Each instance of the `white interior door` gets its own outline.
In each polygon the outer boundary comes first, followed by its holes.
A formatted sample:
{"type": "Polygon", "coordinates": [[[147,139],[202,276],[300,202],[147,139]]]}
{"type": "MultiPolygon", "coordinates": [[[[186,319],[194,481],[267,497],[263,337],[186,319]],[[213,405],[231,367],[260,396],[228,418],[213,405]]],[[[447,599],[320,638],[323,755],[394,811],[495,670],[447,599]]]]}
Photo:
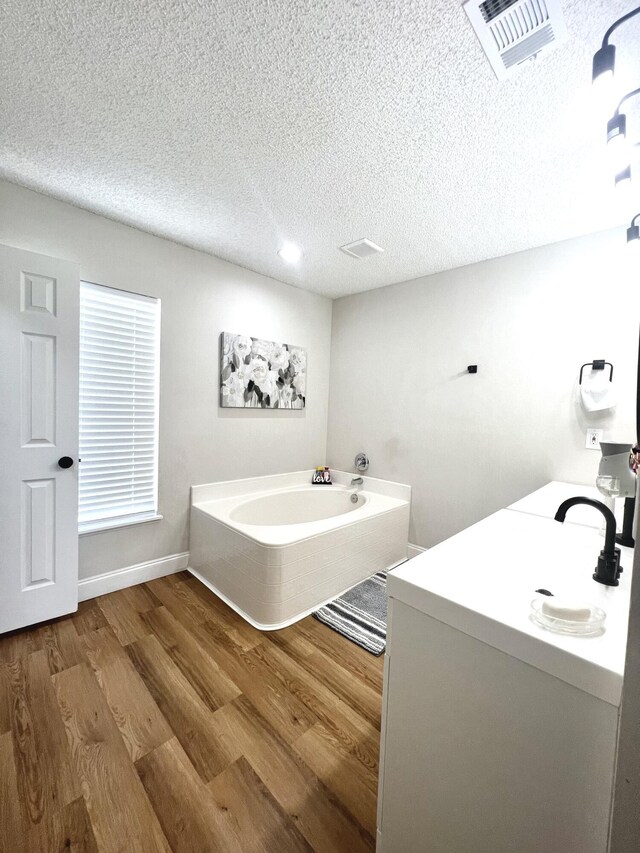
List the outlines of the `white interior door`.
{"type": "Polygon", "coordinates": [[[78,416],[79,270],[76,264],[0,245],[0,633],[65,614],[77,609],[78,555],[77,499],[78,483],[78,416]]]}

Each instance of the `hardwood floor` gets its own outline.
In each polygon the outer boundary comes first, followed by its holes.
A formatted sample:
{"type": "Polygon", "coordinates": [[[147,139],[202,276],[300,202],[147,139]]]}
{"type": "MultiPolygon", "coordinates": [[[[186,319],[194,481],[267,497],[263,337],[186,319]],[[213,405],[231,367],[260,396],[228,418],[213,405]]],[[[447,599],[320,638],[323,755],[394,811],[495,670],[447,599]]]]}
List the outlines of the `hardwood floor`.
{"type": "Polygon", "coordinates": [[[178,853],[305,851],[359,853],[374,848],[383,659],[375,658],[310,617],[278,633],[257,632],[188,573],[181,573],[82,603],[77,614],[0,638],[0,851],[19,853],[174,851],[178,853]]]}

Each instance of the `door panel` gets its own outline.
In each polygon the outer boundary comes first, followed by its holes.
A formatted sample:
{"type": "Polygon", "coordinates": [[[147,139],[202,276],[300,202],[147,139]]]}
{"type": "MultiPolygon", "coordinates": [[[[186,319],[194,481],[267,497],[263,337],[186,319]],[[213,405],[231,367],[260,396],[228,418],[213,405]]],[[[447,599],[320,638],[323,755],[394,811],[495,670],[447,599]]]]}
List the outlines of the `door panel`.
{"type": "Polygon", "coordinates": [[[56,340],[54,336],[35,335],[23,332],[21,336],[22,385],[21,389],[22,431],[22,446],[37,445],[55,446],[55,433],[56,391],[55,384],[56,340]]]}
{"type": "Polygon", "coordinates": [[[24,272],[21,274],[21,311],[33,311],[44,312],[49,314],[55,316],[56,286],[56,279],[45,276],[36,275],[24,272]]]}
{"type": "Polygon", "coordinates": [[[23,481],[21,516],[22,536],[22,546],[23,591],[36,584],[55,583],[54,532],[56,506],[54,478],[34,481],[23,481]]]}
{"type": "Polygon", "coordinates": [[[78,424],[79,269],[74,263],[0,246],[0,542],[0,633],[56,617],[77,609],[78,536],[77,532],[78,424]],[[75,461],[72,468],[60,469],[58,459],[68,455],[75,461]]]}

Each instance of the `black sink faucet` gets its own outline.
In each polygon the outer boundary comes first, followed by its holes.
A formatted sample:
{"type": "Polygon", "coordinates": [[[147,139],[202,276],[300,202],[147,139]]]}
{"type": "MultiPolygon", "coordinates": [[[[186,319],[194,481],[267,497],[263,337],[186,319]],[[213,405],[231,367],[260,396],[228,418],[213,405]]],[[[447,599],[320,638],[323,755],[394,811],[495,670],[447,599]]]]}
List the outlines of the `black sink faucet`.
{"type": "Polygon", "coordinates": [[[605,504],[600,501],[584,497],[574,497],[566,500],[561,503],[554,517],[556,521],[564,522],[567,511],[573,506],[582,504],[590,506],[601,512],[605,519],[606,525],[605,547],[600,553],[597,564],[596,570],[593,575],[593,579],[600,583],[611,586],[617,586],[619,582],[618,578],[622,569],[619,564],[620,558],[620,549],[615,547],[616,521],[614,514],[605,504]]]}

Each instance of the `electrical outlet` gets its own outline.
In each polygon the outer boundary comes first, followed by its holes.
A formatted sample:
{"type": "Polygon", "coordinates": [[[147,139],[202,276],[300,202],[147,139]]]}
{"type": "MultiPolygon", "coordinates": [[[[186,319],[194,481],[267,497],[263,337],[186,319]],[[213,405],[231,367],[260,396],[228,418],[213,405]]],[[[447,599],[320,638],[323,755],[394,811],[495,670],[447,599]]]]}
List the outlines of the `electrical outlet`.
{"type": "Polygon", "coordinates": [[[590,428],[586,430],[586,442],[585,446],[588,449],[600,450],[600,442],[602,438],[603,433],[603,429],[592,429],[590,428]]]}

